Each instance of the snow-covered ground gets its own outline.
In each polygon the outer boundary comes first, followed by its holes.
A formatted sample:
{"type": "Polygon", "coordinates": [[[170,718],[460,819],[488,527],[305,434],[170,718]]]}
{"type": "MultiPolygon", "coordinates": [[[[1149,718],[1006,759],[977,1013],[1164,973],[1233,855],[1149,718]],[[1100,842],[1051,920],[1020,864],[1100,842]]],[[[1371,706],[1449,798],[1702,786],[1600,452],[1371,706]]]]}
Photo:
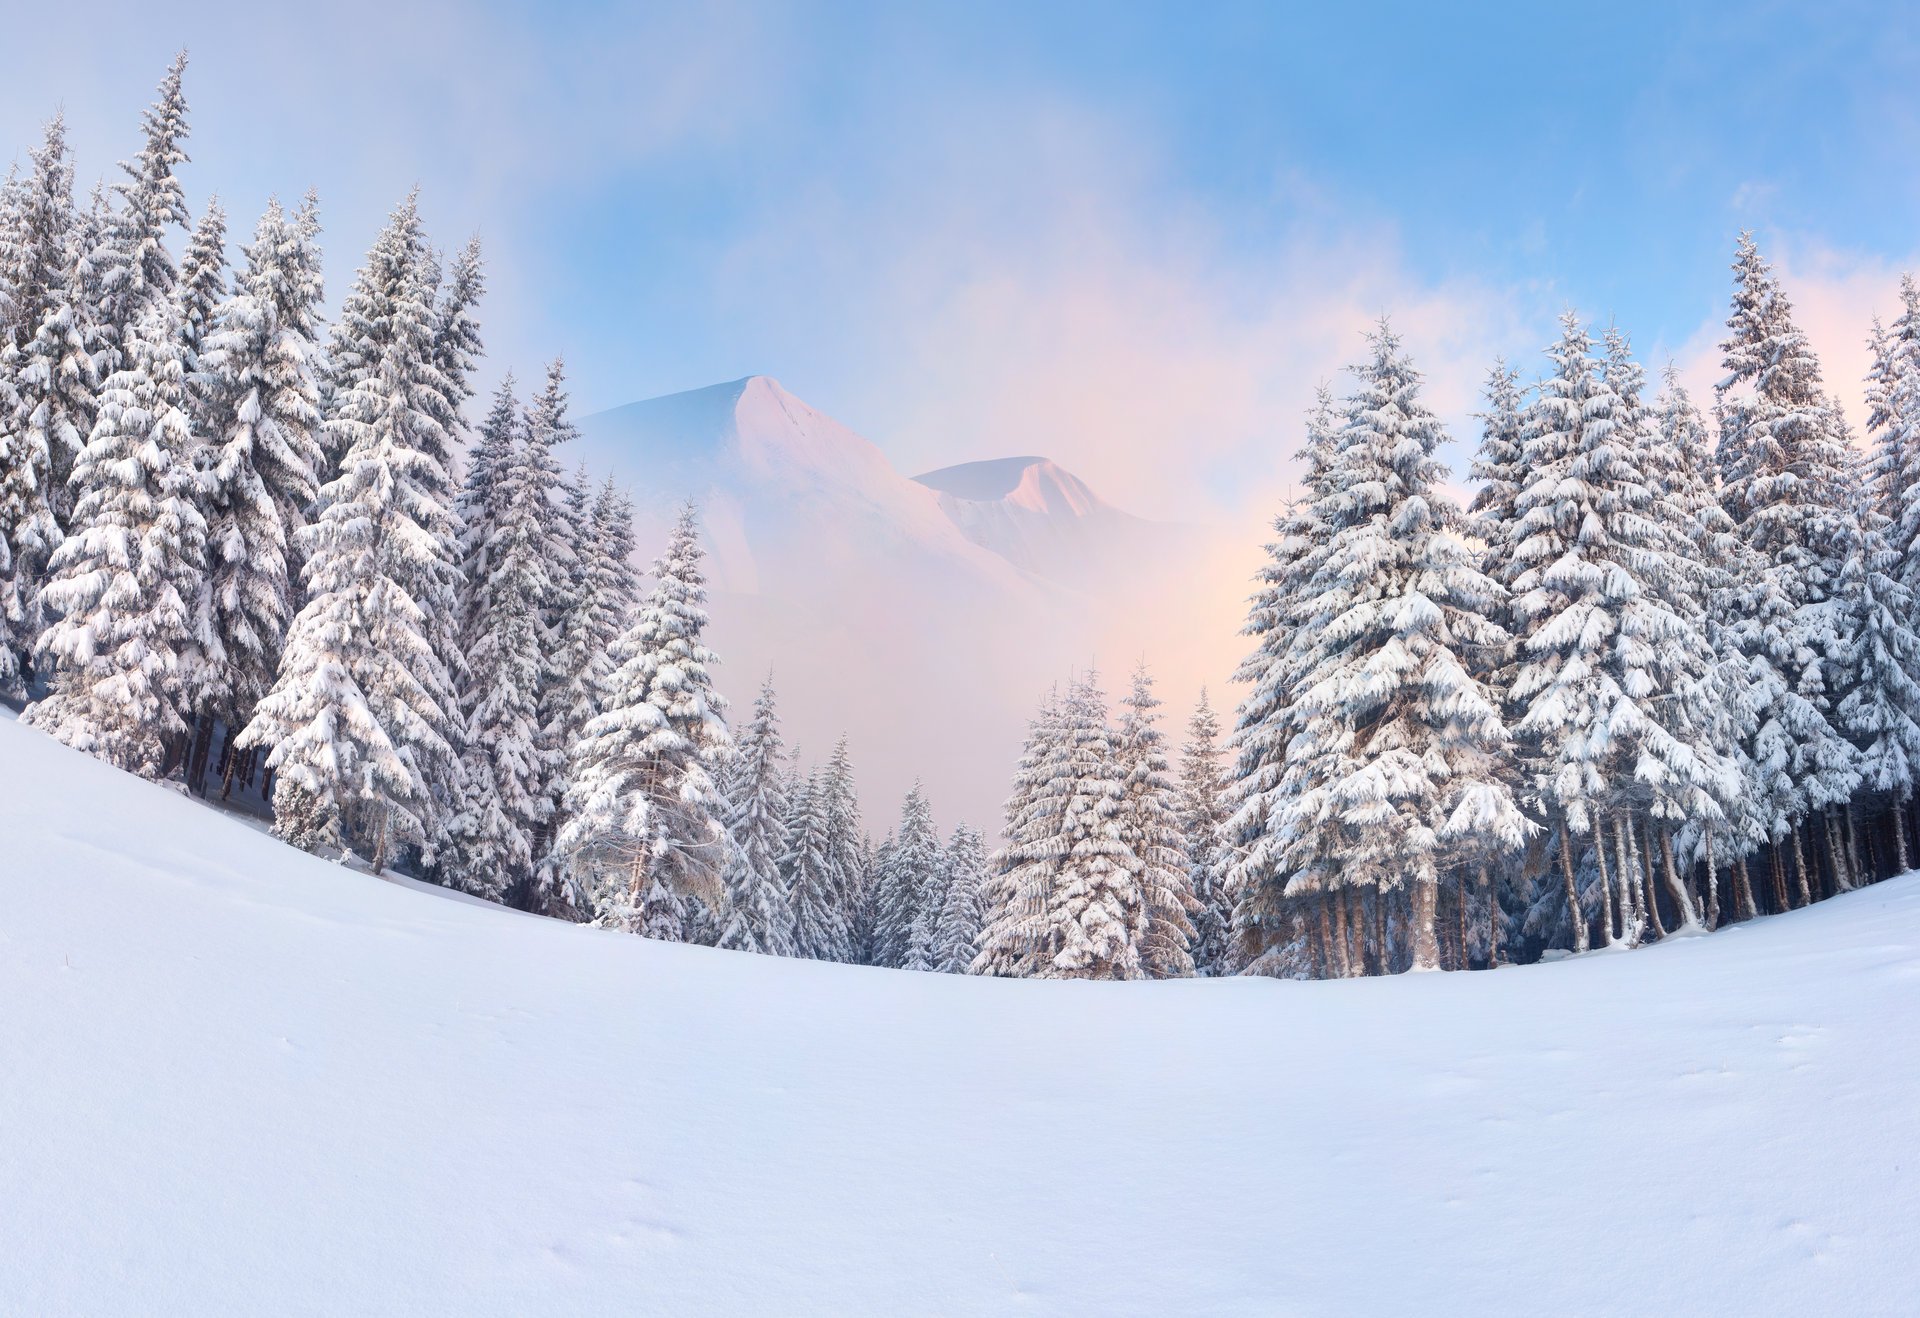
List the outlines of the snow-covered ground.
{"type": "Polygon", "coordinates": [[[1322,984],[1228,981],[1117,985],[998,982],[780,961],[633,939],[440,898],[295,854],[244,823],[127,777],[0,718],[0,1312],[11,1314],[527,1314],[1912,1313],[1920,1275],[1920,880],[1910,877],[1779,919],[1635,952],[1497,972],[1322,984]]]}

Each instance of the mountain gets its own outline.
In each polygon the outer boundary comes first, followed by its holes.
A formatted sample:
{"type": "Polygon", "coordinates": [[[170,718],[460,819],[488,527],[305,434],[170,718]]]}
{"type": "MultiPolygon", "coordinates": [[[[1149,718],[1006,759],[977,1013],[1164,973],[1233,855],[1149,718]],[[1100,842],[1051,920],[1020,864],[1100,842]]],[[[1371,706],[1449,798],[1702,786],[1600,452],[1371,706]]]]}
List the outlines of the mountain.
{"type": "Polygon", "coordinates": [[[1044,457],[1030,456],[965,463],[922,474],[914,480],[938,493],[939,507],[969,540],[1044,580],[1085,590],[1116,570],[1127,571],[1152,554],[1167,552],[1181,537],[1181,528],[1136,517],[1107,504],[1079,477],[1044,457]]]}
{"type": "Polygon", "coordinates": [[[772,669],[790,735],[810,757],[823,756],[844,731],[851,739],[877,832],[883,832],[909,784],[921,777],[948,825],[958,817],[992,832],[1027,718],[1044,689],[1107,653],[1132,658],[1153,652],[1152,637],[1117,638],[1109,591],[1116,581],[1138,590],[1144,563],[1164,553],[1175,531],[1113,509],[1072,474],[1040,457],[967,464],[912,479],[900,473],[877,445],[762,375],[601,411],[580,421],[582,454],[594,470],[610,471],[637,496],[641,557],[650,558],[682,500],[697,501],[711,559],[713,644],[727,666],[724,688],[742,698],[772,669]]]}
{"type": "Polygon", "coordinates": [[[654,942],[450,898],[297,853],[246,823],[73,751],[0,715],[0,1313],[190,1315],[876,1314],[1897,1314],[1919,1296],[1920,877],[1910,876],[1714,934],[1498,971],[1311,983],[1232,979],[1145,983],[1023,982],[876,970],[654,942]]]}

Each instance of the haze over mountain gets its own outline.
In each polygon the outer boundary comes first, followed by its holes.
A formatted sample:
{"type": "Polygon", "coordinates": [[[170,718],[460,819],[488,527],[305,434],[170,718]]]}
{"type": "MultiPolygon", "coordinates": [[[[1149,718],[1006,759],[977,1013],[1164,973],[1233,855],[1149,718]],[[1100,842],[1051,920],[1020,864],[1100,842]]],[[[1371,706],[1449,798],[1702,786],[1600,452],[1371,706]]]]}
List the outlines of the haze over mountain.
{"type": "MultiPolygon", "coordinates": [[[[897,470],[879,446],[761,375],[609,409],[581,421],[580,451],[595,470],[610,470],[635,496],[642,557],[656,552],[672,511],[687,497],[697,501],[711,558],[713,642],[724,663],[723,687],[739,702],[772,670],[790,735],[810,760],[824,755],[842,732],[850,736],[873,821],[882,829],[912,779],[924,779],[944,825],[961,817],[992,832],[1025,723],[1042,691],[1072,670],[1098,663],[1113,688],[1143,656],[1160,676],[1174,734],[1200,684],[1227,677],[1233,644],[1196,658],[1184,638],[1202,630],[1230,643],[1238,620],[1229,608],[1199,623],[1172,583],[1193,577],[1204,555],[1198,530],[1135,516],[1105,503],[1085,480],[1039,455],[968,462],[911,478],[897,470]]],[[[1228,575],[1232,599],[1244,593],[1245,571],[1228,575]]]]}

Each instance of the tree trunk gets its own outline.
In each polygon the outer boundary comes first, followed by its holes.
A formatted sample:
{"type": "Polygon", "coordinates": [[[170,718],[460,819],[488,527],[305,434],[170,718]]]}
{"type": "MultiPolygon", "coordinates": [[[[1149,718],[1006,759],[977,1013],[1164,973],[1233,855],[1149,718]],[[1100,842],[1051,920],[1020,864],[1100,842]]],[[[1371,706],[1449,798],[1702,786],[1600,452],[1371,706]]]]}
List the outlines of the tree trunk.
{"type": "Polygon", "coordinates": [[[1572,950],[1576,953],[1585,953],[1589,947],[1587,927],[1578,896],[1572,857],[1572,836],[1564,824],[1561,828],[1560,858],[1566,897],[1572,930],[1572,950]]]}
{"type": "Polygon", "coordinates": [[[1330,921],[1325,901],[1314,902],[1316,917],[1310,926],[1315,933],[1315,951],[1322,979],[1336,977],[1334,970],[1331,941],[1330,921]]]}
{"type": "Polygon", "coordinates": [[[1411,917],[1412,963],[1410,969],[1414,971],[1430,971],[1439,969],[1436,924],[1437,881],[1430,879],[1418,879],[1413,883],[1411,917]]]}
{"type": "Polygon", "coordinates": [[[1648,821],[1643,818],[1637,835],[1630,822],[1628,832],[1630,850],[1634,855],[1634,862],[1643,886],[1643,896],[1648,920],[1658,937],[1663,938],[1667,935],[1663,920],[1658,908],[1658,895],[1655,889],[1653,875],[1655,855],[1648,821]]]}
{"type": "Polygon", "coordinates": [[[1893,811],[1893,863],[1900,866],[1899,871],[1902,875],[1913,866],[1907,865],[1907,807],[1902,805],[1893,811]]]}
{"type": "Polygon", "coordinates": [[[379,826],[377,832],[375,848],[372,860],[372,872],[376,877],[382,874],[386,860],[386,852],[390,814],[390,808],[383,805],[381,809],[379,826]]]}
{"type": "Polygon", "coordinates": [[[1845,846],[1839,811],[1831,808],[1826,813],[1826,830],[1830,864],[1833,870],[1835,893],[1850,891],[1857,886],[1853,879],[1852,865],[1845,846]]]}
{"type": "Polygon", "coordinates": [[[1779,913],[1788,909],[1788,898],[1781,847],[1777,840],[1770,848],[1772,876],[1771,893],[1773,908],[1772,913],[1779,913]]]}
{"type": "Polygon", "coordinates": [[[1670,829],[1662,829],[1659,841],[1663,868],[1668,888],[1678,910],[1680,929],[1696,932],[1703,927],[1699,913],[1692,896],[1688,891],[1678,872],[1672,845],[1672,834],[1670,829]]]}
{"type": "Polygon", "coordinates": [[[1363,976],[1368,973],[1366,914],[1364,908],[1364,900],[1356,894],[1352,887],[1342,889],[1347,908],[1347,923],[1351,945],[1349,955],[1356,974],[1363,976]]]}
{"type": "Polygon", "coordinates": [[[1628,841],[1631,831],[1622,814],[1616,814],[1612,820],[1618,888],[1618,901],[1623,921],[1622,940],[1629,948],[1638,946],[1645,927],[1644,917],[1639,908],[1639,884],[1630,856],[1628,841]]]}
{"type": "Polygon", "coordinates": [[[1488,869],[1482,865],[1479,874],[1480,887],[1485,890],[1488,908],[1486,969],[1497,968],[1500,948],[1499,927],[1500,906],[1488,869]]]}
{"type": "Polygon", "coordinates": [[[1464,971],[1471,969],[1469,934],[1469,888],[1463,881],[1455,885],[1456,899],[1456,910],[1458,925],[1459,959],[1457,969],[1464,971]]]}
{"type": "Polygon", "coordinates": [[[1376,946],[1375,973],[1383,975],[1390,973],[1389,958],[1389,940],[1387,936],[1387,894],[1377,890],[1373,898],[1372,920],[1372,937],[1376,946]]]}
{"type": "Polygon", "coordinates": [[[1793,845],[1793,857],[1795,865],[1795,876],[1796,894],[1802,907],[1809,905],[1813,900],[1808,880],[1807,863],[1801,836],[1801,829],[1792,829],[1790,833],[1793,845]]]}
{"type": "Polygon", "coordinates": [[[1331,906],[1336,947],[1338,951],[1339,977],[1353,977],[1348,935],[1345,903],[1340,893],[1328,894],[1327,903],[1331,906]]]}
{"type": "Polygon", "coordinates": [[[1606,935],[1606,944],[1611,947],[1620,941],[1620,933],[1616,930],[1615,923],[1613,882],[1609,871],[1606,855],[1605,823],[1597,813],[1594,819],[1593,848],[1602,896],[1603,917],[1606,935]]]}
{"type": "Polygon", "coordinates": [[[1704,861],[1706,880],[1706,927],[1710,930],[1719,927],[1719,888],[1712,832],[1708,830],[1703,834],[1704,848],[1704,861]]]}
{"type": "Polygon", "coordinates": [[[1753,919],[1757,913],[1757,909],[1750,877],[1748,858],[1743,854],[1737,858],[1734,869],[1736,884],[1736,918],[1753,919]],[[1739,914],[1744,910],[1744,916],[1739,914]]]}

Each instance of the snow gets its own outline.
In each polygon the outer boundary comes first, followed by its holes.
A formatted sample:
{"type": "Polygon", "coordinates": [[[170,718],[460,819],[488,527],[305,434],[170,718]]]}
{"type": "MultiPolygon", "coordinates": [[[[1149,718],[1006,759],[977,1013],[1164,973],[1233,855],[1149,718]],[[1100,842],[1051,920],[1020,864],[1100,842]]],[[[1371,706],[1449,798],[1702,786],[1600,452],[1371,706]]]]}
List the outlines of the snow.
{"type": "Polygon", "coordinates": [[[1920,876],[1707,937],[1499,972],[1308,984],[1252,980],[1111,984],[993,981],[787,961],[642,940],[447,900],[297,854],[248,826],[0,721],[0,1297],[4,1313],[795,1313],[1894,1312],[1919,1292],[1920,876]]]}

